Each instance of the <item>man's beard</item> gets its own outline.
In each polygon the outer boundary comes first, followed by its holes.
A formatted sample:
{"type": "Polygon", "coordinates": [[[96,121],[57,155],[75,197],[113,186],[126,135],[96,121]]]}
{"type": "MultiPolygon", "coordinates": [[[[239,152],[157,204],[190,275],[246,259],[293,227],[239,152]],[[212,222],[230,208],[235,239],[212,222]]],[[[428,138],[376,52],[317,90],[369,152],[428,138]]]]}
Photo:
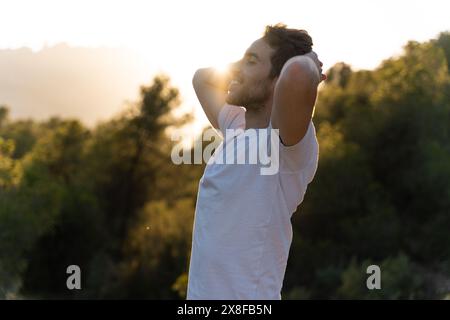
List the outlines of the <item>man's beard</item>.
{"type": "Polygon", "coordinates": [[[260,81],[255,84],[251,85],[244,84],[240,84],[236,92],[230,92],[227,96],[226,101],[228,104],[240,106],[250,109],[256,110],[262,108],[265,104],[269,98],[271,94],[269,81],[266,79],[260,81]]]}

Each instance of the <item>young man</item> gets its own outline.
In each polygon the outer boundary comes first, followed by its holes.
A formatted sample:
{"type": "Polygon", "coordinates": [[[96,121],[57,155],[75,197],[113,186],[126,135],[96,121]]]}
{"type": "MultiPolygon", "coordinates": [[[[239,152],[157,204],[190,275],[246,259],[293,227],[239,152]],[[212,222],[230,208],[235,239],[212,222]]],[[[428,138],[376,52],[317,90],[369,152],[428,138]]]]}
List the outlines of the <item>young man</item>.
{"type": "Polygon", "coordinates": [[[187,299],[281,299],[281,291],[292,238],[291,216],[303,199],[307,186],[312,180],[317,168],[318,146],[312,119],[318,84],[326,78],[322,73],[322,64],[312,49],[312,40],[305,30],[287,29],[285,25],[267,26],[263,37],[253,42],[242,59],[233,65],[230,78],[222,77],[212,69],[200,69],[194,74],[193,85],[199,100],[211,124],[223,134],[224,140],[214,153],[213,158],[223,157],[228,145],[239,139],[239,135],[225,135],[227,129],[260,130],[278,129],[279,168],[276,174],[262,175],[258,165],[218,163],[208,162],[204,174],[200,180],[195,215],[189,273],[187,299]]]}

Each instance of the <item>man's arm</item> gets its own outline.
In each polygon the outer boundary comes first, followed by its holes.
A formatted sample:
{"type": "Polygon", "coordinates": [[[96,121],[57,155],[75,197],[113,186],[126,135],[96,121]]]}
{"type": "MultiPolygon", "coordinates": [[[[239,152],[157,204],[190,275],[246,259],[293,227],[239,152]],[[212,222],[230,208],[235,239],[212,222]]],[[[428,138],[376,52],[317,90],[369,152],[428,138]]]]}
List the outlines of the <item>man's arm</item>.
{"type": "Polygon", "coordinates": [[[202,107],[208,119],[214,128],[219,128],[218,121],[218,116],[221,109],[225,103],[227,94],[230,75],[227,73],[221,73],[212,68],[204,68],[196,71],[192,81],[195,92],[202,107]]]}
{"type": "Polygon", "coordinates": [[[321,67],[316,56],[309,57],[308,55],[294,57],[287,61],[282,70],[275,86],[273,106],[271,116],[272,127],[279,130],[280,137],[284,145],[289,146],[297,144],[305,135],[312,117],[315,101],[316,101],[318,84],[326,77],[321,75],[321,67]]]}

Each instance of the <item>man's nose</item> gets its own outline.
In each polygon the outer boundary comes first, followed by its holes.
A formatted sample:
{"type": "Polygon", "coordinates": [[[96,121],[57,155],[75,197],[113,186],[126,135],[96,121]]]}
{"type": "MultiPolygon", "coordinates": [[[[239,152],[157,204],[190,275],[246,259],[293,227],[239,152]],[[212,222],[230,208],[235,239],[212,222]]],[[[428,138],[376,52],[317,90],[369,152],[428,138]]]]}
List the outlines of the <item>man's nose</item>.
{"type": "Polygon", "coordinates": [[[233,70],[238,69],[240,63],[240,59],[239,61],[232,62],[230,65],[230,69],[233,70]]]}
{"type": "Polygon", "coordinates": [[[231,62],[229,69],[231,74],[234,75],[238,74],[240,69],[240,60],[232,63],[231,62]]]}

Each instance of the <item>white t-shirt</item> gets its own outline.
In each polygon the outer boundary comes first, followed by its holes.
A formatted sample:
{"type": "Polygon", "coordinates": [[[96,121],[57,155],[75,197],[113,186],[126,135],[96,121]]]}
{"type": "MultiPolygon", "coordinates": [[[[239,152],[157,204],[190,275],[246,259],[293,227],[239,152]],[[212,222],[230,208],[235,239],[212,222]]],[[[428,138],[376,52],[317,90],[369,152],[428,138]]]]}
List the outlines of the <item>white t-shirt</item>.
{"type": "MultiPolygon", "coordinates": [[[[294,146],[285,146],[279,142],[279,169],[276,175],[260,175],[260,164],[218,164],[210,159],[200,180],[195,213],[188,283],[187,299],[254,299],[281,300],[281,292],[292,236],[291,216],[303,199],[308,185],[312,180],[316,172],[318,160],[318,145],[314,125],[311,121],[304,138],[294,146]]],[[[245,129],[245,108],[225,104],[218,116],[219,128],[223,137],[226,129],[245,129]]],[[[245,135],[225,136],[223,141],[216,150],[213,157],[222,157],[227,144],[245,135]]]]}

